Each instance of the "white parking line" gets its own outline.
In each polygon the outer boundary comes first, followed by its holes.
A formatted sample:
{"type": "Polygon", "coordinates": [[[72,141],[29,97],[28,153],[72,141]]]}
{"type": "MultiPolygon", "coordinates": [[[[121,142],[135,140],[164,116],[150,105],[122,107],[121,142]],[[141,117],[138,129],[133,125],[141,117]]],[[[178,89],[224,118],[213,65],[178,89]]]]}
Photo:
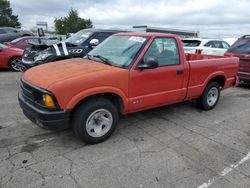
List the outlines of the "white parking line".
{"type": "Polygon", "coordinates": [[[205,182],[196,188],[207,188],[211,186],[215,181],[217,179],[220,177],[222,177],[226,175],[234,169],[237,168],[237,167],[245,162],[250,159],[250,151],[245,157],[241,159],[238,163],[230,165],[230,166],[225,168],[225,169],[220,172],[218,176],[215,176],[206,182],[205,182]]]}

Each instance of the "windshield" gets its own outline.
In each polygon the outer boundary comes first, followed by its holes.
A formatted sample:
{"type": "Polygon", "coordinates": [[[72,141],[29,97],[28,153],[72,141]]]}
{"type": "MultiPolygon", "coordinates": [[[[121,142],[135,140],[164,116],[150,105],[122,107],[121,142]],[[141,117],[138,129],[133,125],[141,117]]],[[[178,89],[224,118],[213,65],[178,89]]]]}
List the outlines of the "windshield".
{"type": "Polygon", "coordinates": [[[228,52],[231,52],[239,54],[250,54],[250,40],[248,39],[241,39],[237,40],[229,49],[228,52]]]}
{"type": "Polygon", "coordinates": [[[183,46],[186,47],[196,47],[200,45],[201,41],[197,40],[182,40],[183,46]]]}
{"type": "Polygon", "coordinates": [[[27,40],[27,43],[30,44],[38,45],[42,44],[46,45],[50,45],[54,44],[58,42],[58,40],[54,40],[46,38],[31,38],[27,40]]]}
{"type": "Polygon", "coordinates": [[[123,67],[125,68],[130,66],[135,58],[137,57],[138,53],[143,45],[145,44],[148,38],[149,37],[133,36],[125,36],[113,35],[107,39],[91,51],[88,55],[91,57],[97,57],[108,60],[110,64],[115,65],[113,66],[123,67]]]}
{"type": "Polygon", "coordinates": [[[92,32],[88,31],[81,30],[74,34],[72,36],[65,40],[65,42],[67,42],[73,44],[78,45],[85,41],[90,35],[92,32]]]}
{"type": "Polygon", "coordinates": [[[2,44],[0,44],[0,49],[6,48],[8,47],[2,44]]]}

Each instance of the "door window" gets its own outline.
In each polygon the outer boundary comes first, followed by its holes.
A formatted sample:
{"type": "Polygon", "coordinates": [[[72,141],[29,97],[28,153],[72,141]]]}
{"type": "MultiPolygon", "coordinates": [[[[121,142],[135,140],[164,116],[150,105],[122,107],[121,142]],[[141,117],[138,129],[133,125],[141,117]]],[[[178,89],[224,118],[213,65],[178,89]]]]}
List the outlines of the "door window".
{"type": "Polygon", "coordinates": [[[222,40],[222,45],[224,49],[229,49],[230,45],[229,47],[229,44],[223,41],[222,40]]]}
{"type": "Polygon", "coordinates": [[[11,28],[4,29],[6,30],[6,33],[11,34],[15,33],[16,30],[11,28]]]}
{"type": "Polygon", "coordinates": [[[94,38],[98,39],[100,44],[102,42],[111,35],[113,34],[109,33],[105,33],[107,32],[103,33],[98,33],[94,38]]]}
{"type": "Polygon", "coordinates": [[[179,52],[177,44],[175,39],[173,38],[157,38],[156,37],[147,51],[144,56],[144,60],[148,57],[154,57],[158,62],[159,66],[165,66],[174,65],[178,65],[179,63],[179,52]]]}
{"type": "Polygon", "coordinates": [[[6,31],[4,29],[0,29],[0,34],[6,34],[6,31]]]}
{"type": "Polygon", "coordinates": [[[209,41],[209,42],[204,45],[204,46],[212,48],[223,48],[223,46],[222,41],[209,41]]]}

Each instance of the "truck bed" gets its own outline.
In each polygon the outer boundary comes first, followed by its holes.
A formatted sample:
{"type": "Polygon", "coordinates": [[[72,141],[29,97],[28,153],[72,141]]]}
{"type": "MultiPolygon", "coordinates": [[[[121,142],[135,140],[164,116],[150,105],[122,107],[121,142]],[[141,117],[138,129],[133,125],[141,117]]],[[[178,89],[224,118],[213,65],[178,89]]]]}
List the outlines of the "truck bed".
{"type": "Polygon", "coordinates": [[[216,77],[216,75],[223,75],[223,77],[219,77],[223,80],[225,80],[222,89],[225,89],[231,86],[236,84],[237,79],[236,77],[239,65],[239,59],[234,57],[217,56],[211,55],[189,54],[185,54],[186,60],[188,63],[190,68],[189,71],[189,78],[187,95],[187,99],[193,99],[199,97],[207,83],[211,78],[216,77]]]}

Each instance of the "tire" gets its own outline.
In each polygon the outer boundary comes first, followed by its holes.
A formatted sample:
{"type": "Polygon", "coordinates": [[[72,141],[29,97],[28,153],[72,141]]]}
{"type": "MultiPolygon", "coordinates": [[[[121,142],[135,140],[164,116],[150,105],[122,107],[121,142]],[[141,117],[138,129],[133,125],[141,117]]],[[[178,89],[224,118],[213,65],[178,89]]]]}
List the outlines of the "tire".
{"type": "Polygon", "coordinates": [[[20,71],[20,66],[19,65],[21,61],[21,57],[14,57],[10,59],[9,62],[9,68],[13,71],[20,71]]]}
{"type": "Polygon", "coordinates": [[[117,125],[118,120],[119,116],[118,111],[114,104],[110,101],[106,99],[102,98],[94,98],[96,99],[91,99],[81,104],[74,113],[73,115],[72,124],[72,128],[77,137],[81,139],[83,141],[88,144],[94,144],[102,142],[111,136],[117,125]]]}
{"type": "Polygon", "coordinates": [[[220,85],[216,82],[210,82],[206,87],[201,97],[197,99],[197,103],[198,107],[204,110],[210,110],[214,108],[217,104],[219,100],[220,96],[220,85]]]}

